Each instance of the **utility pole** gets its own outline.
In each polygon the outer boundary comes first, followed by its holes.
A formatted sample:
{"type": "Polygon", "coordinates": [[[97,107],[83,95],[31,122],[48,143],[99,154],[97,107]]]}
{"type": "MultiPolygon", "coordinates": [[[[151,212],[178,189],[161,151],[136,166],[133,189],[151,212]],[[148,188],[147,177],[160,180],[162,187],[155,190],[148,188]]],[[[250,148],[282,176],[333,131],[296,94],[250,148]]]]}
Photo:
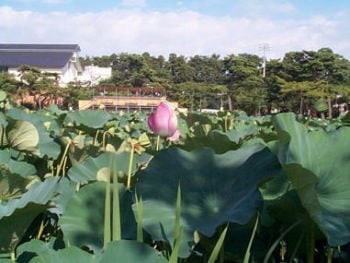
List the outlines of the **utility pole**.
{"type": "Polygon", "coordinates": [[[268,43],[264,43],[260,45],[259,46],[259,50],[263,52],[263,58],[262,71],[262,75],[264,79],[266,75],[266,52],[270,50],[270,47],[268,43]]]}

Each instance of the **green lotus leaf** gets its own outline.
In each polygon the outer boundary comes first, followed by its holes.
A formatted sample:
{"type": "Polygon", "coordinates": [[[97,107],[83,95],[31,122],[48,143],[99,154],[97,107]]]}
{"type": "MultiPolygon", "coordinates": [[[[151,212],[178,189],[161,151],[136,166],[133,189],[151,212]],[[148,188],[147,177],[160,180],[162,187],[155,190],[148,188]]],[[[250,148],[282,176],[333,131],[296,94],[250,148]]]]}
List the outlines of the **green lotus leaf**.
{"type": "Polygon", "coordinates": [[[0,151],[0,201],[7,201],[13,198],[19,197],[23,193],[26,191],[26,186],[33,180],[36,170],[34,166],[30,164],[25,162],[17,161],[11,159],[9,151],[5,150],[0,151]]]}
{"type": "MultiPolygon", "coordinates": [[[[95,250],[101,249],[103,245],[104,215],[105,197],[106,186],[105,182],[95,182],[81,188],[79,192],[74,195],[69,202],[62,217],[58,220],[63,232],[65,240],[72,244],[79,246],[85,245],[90,247],[95,250]]],[[[131,192],[125,189],[122,184],[119,184],[120,204],[120,208],[122,229],[122,238],[129,239],[135,238],[136,229],[136,225],[131,207],[132,199],[131,192]]]]}
{"type": "Polygon", "coordinates": [[[44,110],[47,112],[49,112],[57,116],[59,116],[67,113],[67,111],[63,110],[62,110],[59,108],[58,107],[56,104],[53,104],[51,105],[44,110]]]}
{"type": "Polygon", "coordinates": [[[38,155],[38,151],[37,147],[39,142],[39,135],[38,131],[34,125],[29,122],[25,121],[17,121],[10,123],[8,126],[8,132],[7,134],[9,145],[13,148],[19,151],[23,151],[30,152],[38,155]]]}
{"type": "Polygon", "coordinates": [[[33,175],[37,172],[35,166],[27,162],[21,161],[17,161],[11,158],[10,151],[6,150],[0,150],[0,162],[1,170],[2,172],[4,168],[5,169],[9,171],[7,172],[18,175],[22,177],[28,177],[33,175]]]}
{"type": "Polygon", "coordinates": [[[11,252],[18,244],[29,226],[36,217],[38,215],[49,207],[48,203],[54,194],[58,184],[58,178],[48,178],[43,182],[37,183],[31,186],[29,190],[18,199],[14,199],[0,203],[0,253],[11,252]]]}
{"type": "Polygon", "coordinates": [[[7,97],[7,93],[5,91],[1,90],[0,91],[0,101],[4,101],[7,97]]]}
{"type": "MultiPolygon", "coordinates": [[[[70,179],[75,182],[84,183],[95,180],[104,181],[109,172],[111,167],[116,167],[119,176],[125,176],[128,172],[130,153],[128,152],[117,153],[109,152],[105,152],[100,155],[96,158],[88,157],[83,163],[77,164],[70,169],[68,173],[70,179]]],[[[134,160],[132,164],[132,175],[136,172],[139,164],[145,162],[149,159],[149,155],[145,153],[141,154],[142,155],[136,154],[134,156],[134,160]]]]}
{"type": "Polygon", "coordinates": [[[278,133],[279,138],[278,157],[283,166],[286,173],[298,193],[303,205],[326,236],[330,245],[335,246],[342,245],[350,241],[350,158],[349,152],[350,146],[350,127],[343,127],[331,132],[320,130],[309,132],[304,125],[296,121],[295,115],[291,113],[286,113],[275,116],[274,120],[278,133]]]}
{"type": "MultiPolygon", "coordinates": [[[[215,232],[217,227],[226,222],[233,222],[241,224],[246,224],[260,207],[261,203],[261,196],[258,190],[258,186],[262,179],[275,176],[282,172],[277,159],[268,149],[261,145],[250,145],[234,151],[230,151],[223,154],[215,154],[212,149],[204,148],[189,152],[176,148],[172,148],[159,152],[151,161],[146,169],[141,172],[136,191],[143,199],[143,224],[146,230],[157,240],[166,240],[172,242],[175,217],[175,208],[178,185],[181,187],[181,223],[184,229],[183,244],[191,243],[193,232],[197,230],[207,236],[212,236],[215,232]]],[[[189,246],[185,251],[184,245],[179,253],[185,258],[188,254],[189,246]]]]}
{"type": "Polygon", "coordinates": [[[96,262],[95,255],[93,255],[76,247],[71,247],[58,250],[54,250],[49,247],[46,243],[36,240],[31,241],[33,242],[26,243],[20,248],[18,252],[21,253],[18,259],[19,263],[23,262],[48,263],[46,262],[55,263],[67,262],[82,263],[92,263],[96,262]]]}
{"type": "Polygon", "coordinates": [[[50,250],[54,249],[63,248],[61,244],[62,244],[61,240],[53,237],[48,242],[40,241],[42,240],[33,239],[27,242],[20,244],[16,249],[16,253],[17,257],[16,259],[18,263],[23,263],[30,262],[31,259],[40,254],[47,252],[50,250]]]}
{"type": "Polygon", "coordinates": [[[17,147],[16,150],[29,152],[36,155],[40,157],[48,156],[50,158],[56,159],[60,153],[61,150],[59,145],[51,137],[49,133],[42,122],[40,116],[36,114],[31,113],[27,113],[18,109],[13,108],[13,109],[7,111],[7,116],[11,119],[7,128],[7,131],[9,143],[11,142],[17,147]]]}
{"type": "Polygon", "coordinates": [[[164,263],[168,262],[163,256],[159,255],[159,252],[151,247],[145,244],[130,240],[122,240],[120,241],[115,241],[108,244],[106,251],[102,255],[98,263],[106,263],[115,262],[117,258],[119,262],[132,263],[136,262],[149,263],[164,263]]]}
{"type": "Polygon", "coordinates": [[[11,173],[6,169],[2,166],[0,168],[1,169],[0,174],[0,202],[2,202],[7,201],[11,199],[20,197],[26,190],[26,186],[32,181],[28,178],[24,178],[20,176],[11,173]]]}
{"type": "Polygon", "coordinates": [[[0,125],[3,126],[2,128],[7,126],[8,122],[7,122],[6,118],[2,112],[0,112],[0,125]]]}
{"type": "Polygon", "coordinates": [[[83,125],[89,128],[96,129],[104,127],[105,123],[110,120],[113,119],[113,116],[107,112],[103,111],[95,110],[87,110],[85,111],[79,111],[71,112],[67,113],[66,117],[65,117],[64,121],[66,124],[71,123],[75,123],[77,127],[78,126],[83,125]]]}

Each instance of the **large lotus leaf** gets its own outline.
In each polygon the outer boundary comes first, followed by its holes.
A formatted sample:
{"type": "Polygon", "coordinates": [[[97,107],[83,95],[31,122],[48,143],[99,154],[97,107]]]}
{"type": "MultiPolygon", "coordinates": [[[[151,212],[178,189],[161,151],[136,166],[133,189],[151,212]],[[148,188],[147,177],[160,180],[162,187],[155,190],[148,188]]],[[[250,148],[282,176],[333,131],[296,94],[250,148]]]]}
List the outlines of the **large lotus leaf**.
{"type": "Polygon", "coordinates": [[[18,259],[19,263],[23,262],[23,263],[27,262],[38,263],[49,263],[47,262],[54,263],[70,262],[79,263],[92,263],[96,262],[95,255],[93,255],[76,247],[71,247],[59,250],[54,250],[50,248],[47,244],[41,241],[36,240],[22,245],[18,251],[21,255],[18,259]],[[30,261],[26,260],[29,259],[30,261]]]}
{"type": "MultiPolygon", "coordinates": [[[[149,164],[147,168],[141,172],[140,179],[137,185],[137,193],[143,198],[143,224],[146,230],[157,240],[173,240],[173,233],[175,217],[175,207],[178,187],[180,183],[182,204],[181,211],[181,222],[185,231],[183,241],[186,245],[191,240],[186,240],[196,230],[207,236],[212,236],[215,232],[217,227],[226,222],[232,222],[243,224],[248,222],[261,204],[261,197],[257,187],[263,178],[279,175],[281,170],[277,159],[268,149],[261,145],[250,145],[234,151],[230,151],[223,154],[215,154],[212,149],[204,148],[189,152],[176,148],[172,148],[159,152],[149,164]]],[[[186,256],[183,245],[180,254],[186,256]]]]}
{"type": "Polygon", "coordinates": [[[57,116],[59,116],[67,113],[67,111],[63,110],[62,110],[59,108],[58,107],[56,104],[53,104],[51,105],[45,109],[45,111],[53,114],[57,116]]]}
{"type": "Polygon", "coordinates": [[[23,151],[30,152],[38,155],[38,151],[37,147],[39,142],[39,135],[38,131],[34,125],[27,121],[14,121],[16,122],[11,122],[8,126],[7,131],[8,131],[7,135],[9,143],[10,146],[15,149],[19,151],[23,151]]]}
{"type": "Polygon", "coordinates": [[[37,172],[34,166],[28,163],[11,159],[10,152],[7,150],[0,150],[0,201],[8,200],[12,198],[18,197],[26,191],[26,186],[35,178],[34,175],[37,172]]]}
{"type": "Polygon", "coordinates": [[[9,171],[10,173],[19,175],[23,177],[27,177],[35,174],[36,172],[36,167],[31,164],[26,162],[13,160],[11,157],[10,152],[7,150],[0,150],[0,162],[1,170],[5,169],[9,171]]]}
{"type": "Polygon", "coordinates": [[[25,232],[36,216],[48,208],[48,203],[54,194],[58,184],[58,178],[47,178],[44,182],[35,184],[25,193],[18,199],[13,199],[7,202],[0,203],[0,253],[8,252],[12,251],[19,242],[25,232]]]}
{"type": "Polygon", "coordinates": [[[6,127],[7,123],[6,117],[4,116],[3,112],[0,112],[0,125],[4,127],[6,127]]]}
{"type": "Polygon", "coordinates": [[[37,114],[33,113],[27,113],[18,109],[12,109],[7,112],[7,116],[12,120],[7,127],[7,133],[9,142],[11,147],[13,147],[17,150],[30,152],[41,157],[47,156],[50,158],[56,159],[60,153],[61,150],[59,145],[51,138],[49,133],[41,121],[37,114]]]}
{"type": "Polygon", "coordinates": [[[113,115],[109,114],[108,112],[97,110],[88,110],[84,111],[79,111],[71,112],[67,113],[67,114],[64,121],[66,124],[73,123],[77,126],[83,125],[89,128],[96,129],[104,127],[105,123],[110,120],[113,119],[113,115]]]}
{"type": "MultiPolygon", "coordinates": [[[[105,181],[106,176],[110,173],[112,168],[116,168],[119,176],[125,176],[128,172],[129,161],[130,157],[130,153],[128,152],[117,153],[109,152],[105,152],[95,158],[89,157],[82,163],[74,166],[69,170],[68,175],[71,180],[75,182],[85,183],[89,181],[96,180],[100,180],[105,181]]],[[[139,164],[148,161],[149,155],[145,153],[142,154],[134,154],[134,159],[132,165],[132,174],[134,174],[139,164]]]]}
{"type": "Polygon", "coordinates": [[[204,134],[199,134],[198,130],[202,130],[202,126],[196,126],[195,131],[196,135],[191,137],[189,135],[186,139],[185,144],[181,147],[187,150],[192,150],[196,148],[203,147],[208,147],[212,149],[217,153],[223,153],[232,150],[238,149],[240,145],[234,141],[237,141],[230,136],[229,132],[227,133],[223,132],[219,130],[214,130],[208,131],[208,135],[204,134]]]}
{"type": "Polygon", "coordinates": [[[346,127],[330,132],[320,130],[309,132],[304,125],[296,121],[294,113],[276,115],[274,120],[280,140],[278,157],[293,185],[296,189],[304,206],[315,221],[327,237],[329,244],[333,246],[341,245],[350,241],[350,156],[349,152],[350,146],[350,128],[346,127]]]}
{"type": "Polygon", "coordinates": [[[239,143],[244,139],[250,136],[256,135],[258,133],[258,129],[257,125],[252,122],[240,121],[235,124],[234,128],[229,130],[225,132],[218,130],[214,130],[209,133],[210,140],[207,140],[209,144],[208,145],[212,148],[218,153],[222,153],[226,151],[236,149],[239,147],[239,143]]]}
{"type": "Polygon", "coordinates": [[[4,101],[7,97],[7,93],[5,91],[1,90],[0,91],[0,101],[4,101]]]}
{"type": "MultiPolygon", "coordinates": [[[[63,230],[65,240],[72,244],[79,246],[87,245],[93,249],[101,249],[103,245],[104,217],[105,195],[106,186],[105,182],[95,182],[81,188],[79,192],[75,194],[68,204],[63,215],[59,220],[59,224],[63,230]]],[[[119,185],[121,222],[122,226],[122,237],[126,239],[135,238],[136,229],[136,225],[131,207],[132,199],[131,192],[126,190],[120,183],[119,185]]]]}
{"type": "Polygon", "coordinates": [[[46,109],[38,111],[35,112],[35,119],[43,124],[46,130],[53,134],[61,135],[63,131],[61,123],[64,116],[57,116],[46,109]]]}
{"type": "Polygon", "coordinates": [[[39,254],[47,252],[47,251],[52,249],[56,249],[60,248],[56,245],[59,243],[59,239],[52,237],[48,242],[40,241],[42,240],[33,239],[27,242],[20,244],[16,249],[16,253],[17,257],[16,259],[18,263],[23,263],[30,262],[31,259],[39,254]]]}
{"type": "Polygon", "coordinates": [[[77,183],[73,182],[69,178],[65,177],[61,177],[60,182],[58,185],[57,190],[56,188],[57,195],[54,196],[52,200],[54,202],[55,206],[50,208],[49,211],[58,215],[62,215],[64,212],[67,206],[76,192],[77,187],[77,183]]]}
{"type": "Polygon", "coordinates": [[[108,244],[106,251],[102,254],[101,258],[96,262],[100,263],[104,263],[117,262],[115,261],[126,263],[134,263],[138,262],[147,263],[164,263],[169,262],[161,255],[160,255],[158,251],[149,246],[145,244],[130,240],[122,240],[120,241],[115,241],[108,244]]]}

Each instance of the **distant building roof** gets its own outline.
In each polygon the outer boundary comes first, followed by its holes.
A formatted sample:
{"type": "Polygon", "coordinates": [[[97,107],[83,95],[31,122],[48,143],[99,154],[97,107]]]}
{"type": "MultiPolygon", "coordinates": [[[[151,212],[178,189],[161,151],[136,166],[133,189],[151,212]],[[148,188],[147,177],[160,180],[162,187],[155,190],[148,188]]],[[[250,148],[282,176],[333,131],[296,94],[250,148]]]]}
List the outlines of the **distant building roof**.
{"type": "Polygon", "coordinates": [[[67,64],[72,57],[74,53],[79,52],[81,48],[76,44],[0,44],[0,66],[13,67],[18,67],[22,65],[27,65],[45,68],[60,68],[67,64]]]}

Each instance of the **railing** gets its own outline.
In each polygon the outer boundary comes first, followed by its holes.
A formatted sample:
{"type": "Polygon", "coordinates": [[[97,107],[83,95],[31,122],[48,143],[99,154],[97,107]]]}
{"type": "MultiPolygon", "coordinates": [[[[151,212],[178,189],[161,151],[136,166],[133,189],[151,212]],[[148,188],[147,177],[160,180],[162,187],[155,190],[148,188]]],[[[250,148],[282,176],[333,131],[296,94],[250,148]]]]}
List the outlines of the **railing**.
{"type": "Polygon", "coordinates": [[[161,101],[166,101],[166,97],[158,97],[136,96],[98,96],[90,100],[79,100],[79,110],[93,109],[97,108],[102,107],[118,110],[131,110],[129,109],[138,110],[148,110],[158,106],[161,101]]]}

